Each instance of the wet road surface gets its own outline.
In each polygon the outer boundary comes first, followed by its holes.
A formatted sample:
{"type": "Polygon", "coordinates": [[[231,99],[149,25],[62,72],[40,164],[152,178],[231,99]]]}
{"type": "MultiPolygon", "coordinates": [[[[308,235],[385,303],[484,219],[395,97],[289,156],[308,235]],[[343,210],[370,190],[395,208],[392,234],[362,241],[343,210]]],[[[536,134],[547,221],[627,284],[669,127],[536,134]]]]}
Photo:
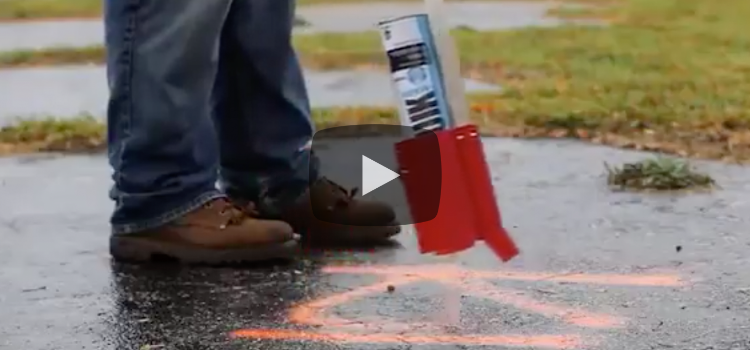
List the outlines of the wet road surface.
{"type": "Polygon", "coordinates": [[[481,244],[452,262],[419,255],[409,229],[399,237],[400,246],[368,253],[310,253],[296,262],[273,266],[210,269],[162,265],[149,267],[113,264],[107,255],[109,171],[103,156],[58,157],[44,156],[0,159],[0,328],[0,349],[52,350],[109,349],[502,349],[518,346],[543,349],[747,349],[750,345],[750,290],[748,216],[750,186],[745,168],[713,163],[700,163],[723,187],[714,193],[654,195],[609,192],[604,186],[602,163],[638,160],[643,154],[575,143],[490,139],[485,141],[505,222],[521,248],[521,257],[502,265],[481,244]],[[447,288],[461,288],[461,325],[447,328],[436,323],[447,288]]]}
{"type": "MultiPolygon", "coordinates": [[[[112,263],[107,255],[108,217],[112,204],[107,198],[110,173],[103,156],[58,157],[45,155],[0,160],[0,349],[42,350],[119,349],[446,349],[527,347],[545,349],[750,349],[750,274],[748,270],[748,172],[745,168],[709,163],[701,163],[724,187],[713,194],[661,195],[610,193],[604,186],[602,163],[638,160],[642,154],[565,142],[537,142],[491,139],[486,142],[506,223],[523,253],[509,264],[501,264],[481,245],[451,261],[418,255],[414,235],[406,229],[396,247],[370,252],[309,253],[296,262],[274,266],[209,269],[163,265],[147,267],[112,263]],[[437,322],[442,316],[443,296],[450,290],[461,295],[461,324],[446,327],[437,322]]],[[[103,70],[97,66],[7,71],[0,72],[0,125],[13,116],[40,114],[71,115],[82,111],[102,115],[106,92],[103,70]]],[[[392,94],[386,74],[357,72],[308,73],[307,79],[315,106],[392,103],[392,94]]],[[[101,22],[0,24],[0,50],[101,43],[101,22]]],[[[479,30],[559,23],[543,18],[547,4],[463,2],[451,11],[453,25],[467,24],[479,30]]],[[[365,30],[384,17],[419,10],[389,5],[364,9],[357,7],[322,7],[303,10],[300,15],[313,24],[300,32],[365,30]]],[[[469,90],[491,89],[471,82],[469,90]]]]}
{"type": "MultiPolygon", "coordinates": [[[[94,66],[74,66],[72,67],[48,67],[28,69],[0,70],[0,125],[6,125],[21,117],[47,116],[68,117],[85,113],[104,118],[109,92],[107,85],[105,68],[94,66]]],[[[382,71],[331,71],[319,72],[306,70],[305,79],[311,102],[313,107],[372,106],[394,106],[395,98],[389,74],[382,71]]],[[[498,91],[499,87],[471,80],[466,80],[466,88],[468,92],[487,92],[498,91]]]]}

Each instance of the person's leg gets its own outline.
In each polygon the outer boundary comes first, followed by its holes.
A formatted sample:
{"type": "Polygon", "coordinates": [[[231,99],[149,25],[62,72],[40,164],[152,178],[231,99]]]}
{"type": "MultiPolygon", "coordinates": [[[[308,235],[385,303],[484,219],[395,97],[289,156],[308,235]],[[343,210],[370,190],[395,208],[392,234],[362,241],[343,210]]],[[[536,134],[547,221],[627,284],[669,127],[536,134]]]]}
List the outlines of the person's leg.
{"type": "Polygon", "coordinates": [[[219,81],[225,81],[226,90],[216,89],[215,94],[215,120],[220,139],[222,187],[230,194],[239,193],[249,200],[257,200],[262,191],[284,188],[295,197],[305,190],[309,181],[309,163],[311,159],[307,147],[314,131],[310,118],[310,110],[307,93],[301,70],[295,53],[291,46],[291,34],[294,11],[294,0],[254,0],[250,1],[236,1],[227,22],[227,31],[222,44],[222,57],[227,60],[219,74],[219,81]]]}
{"type": "Polygon", "coordinates": [[[317,160],[308,147],[314,131],[307,92],[300,65],[292,45],[292,30],[294,19],[294,0],[254,0],[236,2],[227,24],[234,29],[227,55],[233,57],[222,79],[227,79],[230,90],[216,94],[217,110],[222,111],[216,118],[220,138],[222,182],[230,196],[241,201],[258,201],[265,216],[285,220],[301,234],[315,240],[354,243],[381,241],[399,232],[392,209],[381,203],[352,201],[346,191],[317,174],[317,160]],[[336,206],[336,215],[346,216],[355,225],[383,225],[379,227],[367,226],[352,230],[353,226],[334,225],[315,219],[311,209],[311,205],[336,206]],[[308,194],[312,191],[329,194],[325,196],[314,196],[322,203],[312,203],[308,194]]]}
{"type": "Polygon", "coordinates": [[[109,161],[112,167],[114,184],[110,194],[116,205],[111,221],[112,229],[111,251],[115,257],[145,260],[156,254],[172,256],[186,261],[244,260],[246,252],[226,253],[227,248],[247,248],[253,244],[285,242],[291,238],[291,228],[285,225],[246,220],[240,211],[230,206],[216,187],[218,160],[218,147],[213,123],[210,117],[210,100],[218,66],[219,39],[233,0],[106,0],[105,17],[108,79],[111,91],[108,112],[109,161]]]}

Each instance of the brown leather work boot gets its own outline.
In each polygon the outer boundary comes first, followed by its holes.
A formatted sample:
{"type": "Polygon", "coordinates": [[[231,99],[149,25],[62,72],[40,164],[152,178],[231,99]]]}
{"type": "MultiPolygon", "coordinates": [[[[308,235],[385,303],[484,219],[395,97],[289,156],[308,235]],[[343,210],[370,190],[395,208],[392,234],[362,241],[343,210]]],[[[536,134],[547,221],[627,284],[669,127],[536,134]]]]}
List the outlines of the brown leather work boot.
{"type": "Polygon", "coordinates": [[[281,210],[280,219],[290,224],[306,243],[313,243],[339,245],[356,245],[381,244],[386,242],[402,230],[396,219],[396,215],[393,209],[387,204],[373,201],[355,200],[357,189],[349,190],[325,178],[321,178],[308,188],[305,194],[292,204],[281,210]],[[313,211],[314,206],[318,214],[325,214],[317,219],[313,211]]]}
{"type": "Polygon", "coordinates": [[[220,198],[212,201],[172,223],[146,232],[129,235],[113,236],[110,241],[110,251],[114,259],[145,262],[156,256],[164,256],[176,259],[185,263],[199,263],[214,264],[250,262],[290,257],[298,253],[298,245],[291,227],[282,221],[265,220],[257,219],[257,214],[251,206],[245,209],[235,206],[226,199],[220,198]]]}

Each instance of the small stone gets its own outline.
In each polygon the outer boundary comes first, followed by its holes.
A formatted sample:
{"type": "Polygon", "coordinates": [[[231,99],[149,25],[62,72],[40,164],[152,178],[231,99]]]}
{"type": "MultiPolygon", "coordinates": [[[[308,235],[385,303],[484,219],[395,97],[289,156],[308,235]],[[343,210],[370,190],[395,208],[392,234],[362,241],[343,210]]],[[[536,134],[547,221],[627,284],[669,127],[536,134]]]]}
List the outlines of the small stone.
{"type": "Polygon", "coordinates": [[[387,290],[390,294],[391,293],[395,291],[395,287],[393,285],[389,285],[387,286],[387,290]]]}

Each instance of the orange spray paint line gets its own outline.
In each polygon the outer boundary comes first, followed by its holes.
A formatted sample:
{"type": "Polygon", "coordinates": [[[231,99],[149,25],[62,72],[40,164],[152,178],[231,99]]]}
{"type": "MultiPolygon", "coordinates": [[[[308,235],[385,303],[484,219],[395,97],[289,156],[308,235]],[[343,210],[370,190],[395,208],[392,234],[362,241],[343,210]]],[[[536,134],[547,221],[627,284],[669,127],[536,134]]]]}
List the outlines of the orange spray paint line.
{"type": "Polygon", "coordinates": [[[488,280],[506,280],[554,284],[564,283],[619,286],[679,287],[689,285],[692,280],[664,271],[660,274],[575,274],[503,270],[468,270],[455,265],[428,265],[381,266],[374,265],[360,266],[343,265],[323,267],[322,272],[329,274],[373,274],[380,277],[378,282],[303,302],[292,307],[289,313],[289,320],[294,325],[294,329],[239,329],[230,334],[236,338],[287,340],[296,341],[302,340],[343,343],[407,344],[422,345],[454,343],[466,346],[475,345],[561,349],[593,348],[599,341],[599,337],[582,337],[576,334],[445,334],[444,329],[430,322],[402,322],[378,315],[366,317],[358,313],[355,318],[348,318],[334,312],[337,307],[370,295],[383,293],[387,286],[401,286],[413,283],[428,281],[454,285],[468,295],[493,301],[557,320],[567,325],[604,330],[622,329],[627,323],[627,318],[537,299],[527,290],[506,289],[493,284],[488,280]]]}
{"type": "Polygon", "coordinates": [[[239,338],[273,340],[300,340],[341,343],[378,344],[398,344],[435,345],[458,344],[472,346],[494,346],[532,348],[569,349],[578,348],[583,344],[579,336],[563,335],[537,335],[533,336],[521,335],[512,335],[492,336],[478,334],[465,336],[457,335],[394,335],[372,334],[334,333],[318,333],[295,330],[269,329],[246,329],[230,333],[233,338],[239,338]]]}

